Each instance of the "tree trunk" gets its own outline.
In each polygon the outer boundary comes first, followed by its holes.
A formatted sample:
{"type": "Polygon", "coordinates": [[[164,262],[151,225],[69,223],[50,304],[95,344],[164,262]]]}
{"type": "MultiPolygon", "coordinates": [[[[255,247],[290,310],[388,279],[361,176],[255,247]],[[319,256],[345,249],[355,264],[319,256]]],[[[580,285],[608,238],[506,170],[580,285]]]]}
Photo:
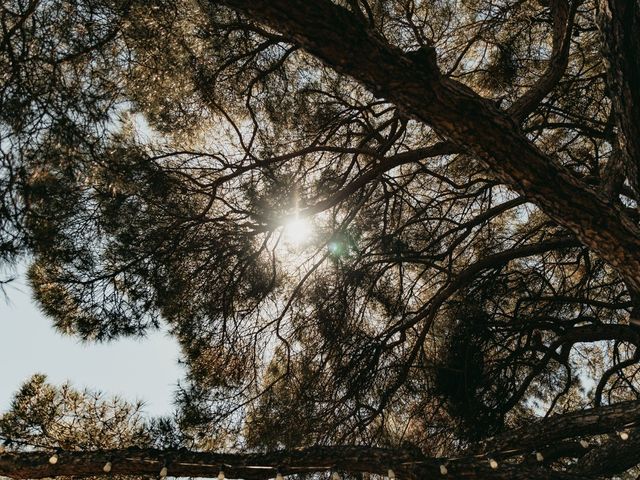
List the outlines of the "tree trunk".
{"type": "Polygon", "coordinates": [[[629,183],[636,195],[636,199],[640,201],[640,0],[600,0],[598,18],[603,38],[603,51],[608,64],[608,73],[607,80],[618,129],[619,143],[625,167],[625,173],[629,183]]]}

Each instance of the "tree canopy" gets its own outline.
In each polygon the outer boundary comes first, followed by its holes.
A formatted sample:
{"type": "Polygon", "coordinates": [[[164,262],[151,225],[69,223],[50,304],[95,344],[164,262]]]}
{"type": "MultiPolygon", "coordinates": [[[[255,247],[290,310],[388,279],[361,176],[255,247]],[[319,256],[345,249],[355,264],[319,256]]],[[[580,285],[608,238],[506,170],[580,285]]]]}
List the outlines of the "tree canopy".
{"type": "Polygon", "coordinates": [[[11,267],[26,261],[34,298],[58,331],[91,342],[115,341],[162,327],[178,339],[187,373],[177,390],[175,416],[147,419],[137,406],[34,376],[17,393],[10,410],[0,417],[0,475],[14,478],[171,476],[261,479],[347,477],[521,479],[636,478],[640,468],[640,0],[18,0],[6,0],[0,9],[0,260],[10,282],[11,267]]]}

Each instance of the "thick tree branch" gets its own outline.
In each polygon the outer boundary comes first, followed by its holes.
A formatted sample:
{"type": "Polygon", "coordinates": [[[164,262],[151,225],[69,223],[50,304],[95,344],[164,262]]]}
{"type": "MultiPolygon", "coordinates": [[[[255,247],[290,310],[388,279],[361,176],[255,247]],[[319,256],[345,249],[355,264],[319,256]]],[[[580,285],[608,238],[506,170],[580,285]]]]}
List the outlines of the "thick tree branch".
{"type": "Polygon", "coordinates": [[[485,456],[454,459],[429,458],[411,450],[350,446],[335,446],[271,452],[262,454],[223,454],[177,450],[131,449],[88,452],[66,451],[58,452],[56,464],[49,463],[51,453],[36,452],[22,453],[6,453],[0,456],[0,475],[18,479],[35,479],[62,476],[72,476],[76,478],[105,475],[104,466],[110,461],[110,475],[158,475],[162,468],[166,467],[168,476],[215,478],[222,469],[228,478],[241,478],[251,480],[264,480],[275,477],[279,470],[283,475],[320,472],[330,470],[347,472],[354,474],[368,472],[386,476],[391,468],[401,479],[442,478],[440,467],[446,464],[449,479],[517,479],[524,480],[543,479],[556,480],[585,478],[562,472],[539,468],[530,468],[504,463],[494,470],[485,456]]]}
{"type": "MultiPolygon", "coordinates": [[[[455,458],[442,458],[426,457],[419,451],[411,449],[386,449],[362,446],[313,447],[264,453],[228,454],[189,451],[185,449],[173,449],[165,450],[132,448],[128,449],[87,452],[58,451],[55,464],[50,463],[51,452],[3,453],[0,457],[0,475],[18,479],[64,476],[84,477],[104,475],[104,465],[110,461],[112,475],[157,475],[165,465],[170,476],[183,477],[215,477],[222,469],[227,477],[260,480],[274,477],[279,470],[282,474],[309,473],[330,470],[345,471],[353,474],[366,472],[384,475],[391,469],[401,478],[440,478],[442,465],[446,465],[449,479],[553,479],[592,478],[594,473],[585,467],[587,461],[582,463],[580,474],[564,473],[541,467],[530,468],[507,460],[540,449],[569,438],[609,433],[640,421],[640,400],[554,416],[506,433],[479,445],[466,456],[455,458]],[[499,468],[493,469],[488,462],[491,457],[500,460],[499,468]]],[[[623,465],[628,468],[638,462],[627,459],[623,465]]],[[[595,461],[594,468],[601,473],[602,467],[595,461]]],[[[614,468],[611,463],[607,468],[614,468]]]]}
{"type": "Polygon", "coordinates": [[[625,441],[620,439],[618,436],[614,436],[602,445],[592,449],[580,459],[575,469],[578,473],[583,472],[589,475],[604,475],[609,476],[621,473],[637,465],[640,454],[640,439],[638,430],[634,430],[631,434],[629,439],[625,441]]]}
{"type": "Polygon", "coordinates": [[[608,62],[608,82],[620,138],[620,148],[624,161],[627,179],[636,196],[640,196],[640,61],[640,0],[599,0],[599,22],[603,35],[605,56],[608,62]]]}
{"type": "Polygon", "coordinates": [[[614,431],[640,422],[640,401],[630,401],[611,405],[572,412],[547,418],[520,428],[509,431],[483,443],[481,448],[472,451],[476,452],[487,452],[511,449],[522,450],[537,448],[566,439],[601,434],[614,431]]]}
{"type": "Polygon", "coordinates": [[[376,95],[386,98],[411,117],[429,124],[467,152],[476,155],[486,163],[498,179],[506,183],[542,208],[548,215],[573,232],[585,244],[607,261],[621,274],[632,289],[640,291],[640,229],[620,208],[582,182],[535,147],[522,133],[511,115],[501,111],[491,102],[482,98],[461,83],[442,77],[435,64],[426,58],[410,58],[371,30],[347,10],[326,0],[310,2],[302,0],[223,0],[222,3],[289,36],[292,40],[339,72],[350,76],[363,83],[376,95]]]}

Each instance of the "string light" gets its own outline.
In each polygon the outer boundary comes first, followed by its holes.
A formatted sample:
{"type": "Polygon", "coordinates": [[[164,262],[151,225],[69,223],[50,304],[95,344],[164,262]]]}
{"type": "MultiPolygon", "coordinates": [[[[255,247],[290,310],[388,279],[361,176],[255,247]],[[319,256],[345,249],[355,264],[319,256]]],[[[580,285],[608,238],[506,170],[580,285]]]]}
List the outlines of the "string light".
{"type": "MultiPolygon", "coordinates": [[[[623,441],[627,441],[631,437],[628,431],[623,430],[615,432],[623,441]]],[[[49,457],[48,462],[52,465],[59,463],[59,455],[56,452],[49,457]]],[[[499,462],[491,457],[487,458],[490,467],[495,470],[499,468],[499,462]]],[[[165,463],[161,469],[158,476],[162,479],[166,478],[168,474],[168,469],[165,463]]],[[[108,473],[112,472],[112,461],[107,461],[102,468],[103,472],[108,473]]],[[[446,476],[449,472],[446,464],[439,464],[439,471],[441,475],[446,476]]],[[[545,458],[542,452],[534,451],[535,458],[539,462],[543,462],[545,458]]],[[[388,469],[387,476],[389,480],[396,480],[396,475],[393,469],[388,469]]],[[[590,445],[588,441],[580,438],[579,443],[582,448],[587,449],[590,445]]],[[[331,480],[343,480],[337,471],[333,471],[331,475],[331,480]]],[[[275,476],[275,480],[285,480],[282,472],[278,469],[275,476]]],[[[225,480],[225,472],[221,469],[217,476],[217,480],[225,480]]],[[[6,452],[5,446],[0,444],[0,456],[6,452]]],[[[365,472],[362,475],[362,480],[369,480],[369,473],[365,472]]]]}

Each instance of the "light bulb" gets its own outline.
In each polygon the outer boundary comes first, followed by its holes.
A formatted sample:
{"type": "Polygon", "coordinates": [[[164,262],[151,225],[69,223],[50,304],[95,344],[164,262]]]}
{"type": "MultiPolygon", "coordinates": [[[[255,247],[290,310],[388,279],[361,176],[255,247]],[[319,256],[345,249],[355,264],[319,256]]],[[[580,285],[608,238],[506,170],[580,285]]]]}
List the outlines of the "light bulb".
{"type": "Polygon", "coordinates": [[[589,447],[589,443],[586,440],[582,439],[580,441],[580,446],[581,444],[582,448],[586,448],[585,449],[589,447]]]}
{"type": "Polygon", "coordinates": [[[53,465],[57,463],[58,461],[58,456],[57,454],[53,454],[49,459],[49,463],[53,465]]]}
{"type": "Polygon", "coordinates": [[[217,477],[218,479],[219,480],[224,480],[225,478],[225,476],[224,471],[220,470],[217,477]]]}
{"type": "Polygon", "coordinates": [[[440,472],[442,475],[446,475],[448,474],[448,470],[446,466],[444,465],[440,465],[440,472]]]}
{"type": "Polygon", "coordinates": [[[168,472],[168,470],[166,466],[163,466],[160,471],[160,474],[159,474],[161,478],[165,478],[167,476],[168,472]]]}
{"type": "Polygon", "coordinates": [[[341,480],[341,478],[338,472],[333,472],[332,476],[332,480],[341,480]]]}
{"type": "Polygon", "coordinates": [[[498,462],[494,459],[489,459],[489,464],[492,469],[497,469],[498,467],[498,462]]]}
{"type": "Polygon", "coordinates": [[[112,467],[112,463],[109,461],[103,466],[103,470],[105,473],[109,473],[111,471],[112,467]]]}
{"type": "Polygon", "coordinates": [[[629,434],[625,431],[623,431],[619,433],[620,438],[624,441],[628,440],[629,438],[629,434]]]}
{"type": "Polygon", "coordinates": [[[395,472],[391,469],[389,469],[388,472],[388,476],[389,480],[393,480],[397,477],[395,477],[395,472]]]}
{"type": "Polygon", "coordinates": [[[544,457],[542,453],[540,452],[536,452],[536,459],[539,463],[540,462],[544,461],[544,457]]]}

